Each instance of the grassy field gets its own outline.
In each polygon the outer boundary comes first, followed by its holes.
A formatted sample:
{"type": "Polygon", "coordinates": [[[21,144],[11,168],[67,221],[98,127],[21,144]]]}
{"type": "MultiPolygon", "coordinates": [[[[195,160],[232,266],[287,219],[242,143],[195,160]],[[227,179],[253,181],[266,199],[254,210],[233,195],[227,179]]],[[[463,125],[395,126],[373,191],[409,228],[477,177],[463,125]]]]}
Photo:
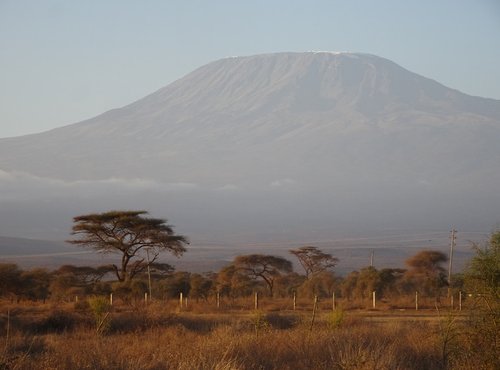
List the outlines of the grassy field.
{"type": "Polygon", "coordinates": [[[176,301],[128,304],[116,303],[112,308],[102,300],[98,302],[17,304],[3,302],[0,307],[0,328],[2,334],[0,342],[0,369],[493,369],[498,366],[497,353],[477,348],[476,338],[471,334],[468,312],[440,310],[340,309],[333,311],[324,304],[313,313],[312,306],[305,305],[296,311],[281,308],[286,302],[273,301],[263,302],[261,310],[246,309],[247,301],[218,309],[212,304],[192,302],[181,310],[176,301]]]}

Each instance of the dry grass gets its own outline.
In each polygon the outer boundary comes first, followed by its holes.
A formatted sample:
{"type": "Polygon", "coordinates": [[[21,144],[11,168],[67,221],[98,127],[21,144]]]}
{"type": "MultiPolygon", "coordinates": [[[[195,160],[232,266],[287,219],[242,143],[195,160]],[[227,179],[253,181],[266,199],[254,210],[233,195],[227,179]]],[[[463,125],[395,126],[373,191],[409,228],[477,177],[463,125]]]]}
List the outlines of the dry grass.
{"type": "Polygon", "coordinates": [[[247,311],[205,312],[193,305],[190,312],[175,312],[175,308],[158,303],[147,307],[115,307],[110,316],[111,322],[106,333],[96,334],[91,312],[77,310],[71,305],[55,310],[49,306],[39,307],[10,307],[9,336],[6,335],[6,315],[0,316],[0,329],[3,333],[0,343],[0,369],[216,369],[431,369],[494,369],[494,364],[486,363],[469,352],[465,358],[459,350],[466,348],[461,323],[451,322],[444,332],[436,321],[400,321],[374,322],[366,320],[363,315],[347,311],[339,317],[322,310],[310,331],[310,312],[247,311]]]}

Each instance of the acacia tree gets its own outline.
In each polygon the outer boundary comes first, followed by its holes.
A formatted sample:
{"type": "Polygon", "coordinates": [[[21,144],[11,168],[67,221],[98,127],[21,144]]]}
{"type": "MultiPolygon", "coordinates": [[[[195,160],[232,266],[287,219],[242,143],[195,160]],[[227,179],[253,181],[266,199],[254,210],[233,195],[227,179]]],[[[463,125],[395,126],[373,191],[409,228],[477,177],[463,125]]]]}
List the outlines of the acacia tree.
{"type": "Polygon", "coordinates": [[[6,263],[0,263],[0,296],[9,295],[16,295],[20,293],[21,289],[22,281],[21,277],[22,271],[16,264],[6,263]]]}
{"type": "Polygon", "coordinates": [[[439,289],[447,285],[445,270],[441,264],[445,263],[449,258],[442,252],[430,250],[424,250],[411,257],[405,261],[405,262],[409,268],[405,275],[419,288],[426,294],[431,295],[439,296],[439,289]]]}
{"type": "Polygon", "coordinates": [[[255,285],[255,281],[251,279],[248,275],[243,273],[236,268],[233,263],[229,265],[224,267],[217,273],[216,280],[216,288],[218,292],[229,297],[234,298],[238,296],[245,296],[251,294],[252,290],[255,285]]]}
{"type": "Polygon", "coordinates": [[[189,243],[186,237],[174,233],[172,226],[166,224],[167,220],[145,217],[149,213],[145,211],[111,211],[107,212],[91,214],[74,217],[74,223],[71,234],[81,237],[67,242],[86,247],[90,247],[101,253],[121,253],[121,266],[111,265],[119,282],[125,282],[131,280],[139,273],[155,262],[162,251],[168,251],[178,257],[186,250],[184,245],[189,243]]]}
{"type": "Polygon", "coordinates": [[[273,289],[275,281],[282,273],[288,273],[292,272],[292,263],[288,260],[282,257],[258,254],[253,254],[249,255],[241,255],[236,257],[233,263],[236,269],[254,280],[261,279],[264,281],[268,288],[271,296],[273,295],[273,289]]]}
{"type": "Polygon", "coordinates": [[[295,256],[296,256],[299,262],[304,269],[305,270],[306,278],[309,279],[315,275],[327,270],[331,269],[336,266],[338,262],[338,258],[334,257],[330,254],[322,252],[319,248],[312,246],[306,246],[293,250],[288,251],[295,256]]]}
{"type": "Polygon", "coordinates": [[[95,288],[104,286],[100,284],[105,275],[113,271],[112,266],[100,266],[96,268],[89,266],[85,266],[63,265],[53,272],[49,288],[53,298],[61,298],[68,295],[73,295],[88,294],[94,291],[95,288]]]}

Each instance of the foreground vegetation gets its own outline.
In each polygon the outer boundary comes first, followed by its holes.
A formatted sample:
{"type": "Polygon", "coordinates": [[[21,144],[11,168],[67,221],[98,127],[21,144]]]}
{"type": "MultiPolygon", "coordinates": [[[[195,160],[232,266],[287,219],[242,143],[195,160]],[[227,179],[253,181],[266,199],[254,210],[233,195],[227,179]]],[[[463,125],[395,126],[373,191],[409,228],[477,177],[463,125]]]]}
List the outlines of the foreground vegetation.
{"type": "Polygon", "coordinates": [[[84,303],[57,305],[50,304],[14,305],[4,302],[1,308],[1,325],[2,329],[0,367],[6,369],[495,369],[500,365],[497,349],[485,340],[485,333],[480,332],[472,316],[466,313],[430,310],[426,312],[404,311],[352,311],[320,309],[313,315],[313,311],[274,311],[276,302],[272,302],[262,310],[206,310],[206,305],[194,304],[185,312],[180,312],[175,302],[157,302],[147,305],[130,305],[100,306],[91,300],[84,303]]]}

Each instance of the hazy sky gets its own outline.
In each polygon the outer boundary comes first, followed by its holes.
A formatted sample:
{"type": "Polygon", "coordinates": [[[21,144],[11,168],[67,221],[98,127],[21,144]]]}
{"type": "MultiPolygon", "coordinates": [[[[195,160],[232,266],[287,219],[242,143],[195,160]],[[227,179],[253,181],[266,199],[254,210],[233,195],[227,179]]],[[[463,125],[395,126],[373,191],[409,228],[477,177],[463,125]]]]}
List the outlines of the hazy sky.
{"type": "Polygon", "coordinates": [[[372,53],[392,60],[410,70],[469,94],[500,99],[500,0],[363,1],[223,0],[136,1],[120,0],[0,0],[0,138],[38,132],[90,118],[107,110],[125,105],[158,89],[204,64],[222,57],[286,51],[332,50],[372,53]]]}

